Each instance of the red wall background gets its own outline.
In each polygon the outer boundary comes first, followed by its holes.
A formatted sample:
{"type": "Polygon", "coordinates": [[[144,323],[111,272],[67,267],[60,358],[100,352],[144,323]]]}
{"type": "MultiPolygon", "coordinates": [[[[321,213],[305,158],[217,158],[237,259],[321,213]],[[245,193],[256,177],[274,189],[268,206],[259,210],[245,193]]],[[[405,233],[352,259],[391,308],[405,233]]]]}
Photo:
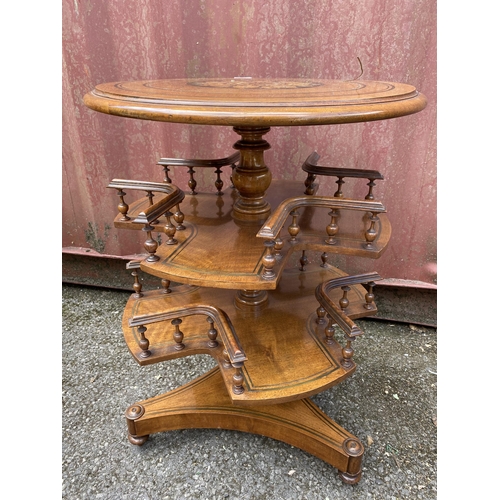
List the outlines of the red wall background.
{"type": "MultiPolygon", "coordinates": [[[[145,0],[132,2],[123,0],[91,1],[63,0],[63,231],[62,240],[63,252],[83,252],[90,248],[104,255],[124,256],[143,252],[142,240],[133,240],[111,226],[118,209],[116,195],[105,187],[112,178],[123,178],[162,181],[162,170],[156,163],[160,157],[186,157],[213,158],[232,154],[232,145],[239,137],[228,127],[212,127],[131,120],[94,112],[83,106],[82,97],[98,83],[122,80],[197,77],[294,77],[348,79],[357,78],[363,68],[362,79],[395,81],[412,84],[428,98],[428,107],[418,114],[386,121],[344,125],[274,128],[265,136],[272,147],[266,154],[266,162],[275,178],[304,180],[301,163],[314,149],[321,155],[320,164],[352,168],[376,169],[384,174],[385,180],[378,183],[374,194],[386,205],[393,228],[392,240],[386,253],[377,261],[345,258],[341,264],[347,272],[367,272],[373,269],[390,281],[406,280],[415,286],[436,287],[436,198],[436,0],[290,0],[145,0]]],[[[337,186],[323,182],[320,194],[337,186]]],[[[182,176],[173,174],[173,180],[183,188],[182,176]]]]}

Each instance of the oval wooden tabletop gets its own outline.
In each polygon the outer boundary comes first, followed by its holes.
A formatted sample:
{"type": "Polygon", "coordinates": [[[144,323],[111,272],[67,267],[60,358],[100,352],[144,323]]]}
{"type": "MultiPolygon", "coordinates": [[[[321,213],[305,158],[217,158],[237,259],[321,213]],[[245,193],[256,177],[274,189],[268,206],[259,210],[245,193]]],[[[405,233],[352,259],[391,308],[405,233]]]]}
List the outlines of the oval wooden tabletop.
{"type": "Polygon", "coordinates": [[[391,82],[354,80],[350,81],[315,79],[268,79],[237,77],[224,79],[214,78],[155,80],[105,83],[98,85],[84,97],[84,102],[90,109],[109,114],[141,119],[182,123],[259,127],[330,124],[382,120],[412,114],[424,109],[427,102],[425,96],[417,91],[413,85],[391,82]]]}

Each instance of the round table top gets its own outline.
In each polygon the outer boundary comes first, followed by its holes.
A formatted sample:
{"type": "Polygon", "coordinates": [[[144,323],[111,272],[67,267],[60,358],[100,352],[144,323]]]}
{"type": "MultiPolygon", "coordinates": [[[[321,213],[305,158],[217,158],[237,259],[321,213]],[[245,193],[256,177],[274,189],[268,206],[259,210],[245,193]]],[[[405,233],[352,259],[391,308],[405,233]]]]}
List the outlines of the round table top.
{"type": "Polygon", "coordinates": [[[426,108],[426,98],[411,85],[381,81],[306,79],[293,78],[281,79],[268,79],[244,77],[229,78],[208,78],[155,80],[105,83],[96,86],[94,90],[85,95],[84,102],[90,109],[109,114],[140,119],[195,124],[227,125],[239,127],[254,127],[315,125],[382,120],[412,114],[426,108]]]}

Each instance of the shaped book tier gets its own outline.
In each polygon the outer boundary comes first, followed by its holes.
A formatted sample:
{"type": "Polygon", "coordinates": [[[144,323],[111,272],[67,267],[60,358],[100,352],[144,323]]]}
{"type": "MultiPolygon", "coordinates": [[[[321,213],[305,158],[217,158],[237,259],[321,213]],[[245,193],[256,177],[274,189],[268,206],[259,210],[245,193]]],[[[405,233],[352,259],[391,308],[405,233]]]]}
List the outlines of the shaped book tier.
{"type": "Polygon", "coordinates": [[[115,219],[115,227],[142,230],[146,235],[145,247],[150,256],[129,266],[137,277],[138,269],[162,279],[163,289],[143,291],[136,276],[136,293],[130,297],[123,316],[123,331],[129,350],[139,364],[144,365],[195,354],[209,354],[217,361],[224,385],[233,404],[242,405],[281,403],[305,398],[341,382],[355,370],[351,343],[361,332],[352,320],[377,313],[372,287],[380,277],[375,273],[350,276],[327,262],[329,252],[378,259],[390,239],[391,227],[382,204],[368,196],[363,200],[345,198],[337,192],[337,196],[317,196],[312,174],[305,183],[290,181],[273,181],[265,194],[272,211],[267,219],[259,224],[235,220],[231,213],[236,194],[232,187],[215,193],[186,194],[173,184],[131,181],[116,179],[109,184],[120,196],[119,214],[115,219]],[[128,191],[143,191],[146,195],[127,203],[128,191]],[[308,263],[308,252],[320,252],[321,263],[308,263]],[[343,346],[338,342],[335,326],[346,335],[347,344],[343,346]],[[161,234],[161,244],[153,233],[161,234]]]}

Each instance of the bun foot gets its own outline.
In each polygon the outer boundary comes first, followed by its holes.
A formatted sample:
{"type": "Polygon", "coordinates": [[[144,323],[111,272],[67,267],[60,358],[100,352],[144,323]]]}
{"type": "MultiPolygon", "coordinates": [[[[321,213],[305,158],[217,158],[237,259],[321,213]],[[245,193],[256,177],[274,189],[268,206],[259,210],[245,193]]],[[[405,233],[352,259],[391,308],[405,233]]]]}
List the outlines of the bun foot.
{"type": "Polygon", "coordinates": [[[142,436],[138,436],[130,434],[128,434],[128,439],[130,443],[139,446],[141,446],[148,440],[149,436],[149,435],[142,436]]]}
{"type": "Polygon", "coordinates": [[[361,477],[361,471],[356,474],[350,474],[346,472],[339,471],[339,475],[341,479],[344,483],[352,485],[356,484],[360,481],[361,477]]]}

